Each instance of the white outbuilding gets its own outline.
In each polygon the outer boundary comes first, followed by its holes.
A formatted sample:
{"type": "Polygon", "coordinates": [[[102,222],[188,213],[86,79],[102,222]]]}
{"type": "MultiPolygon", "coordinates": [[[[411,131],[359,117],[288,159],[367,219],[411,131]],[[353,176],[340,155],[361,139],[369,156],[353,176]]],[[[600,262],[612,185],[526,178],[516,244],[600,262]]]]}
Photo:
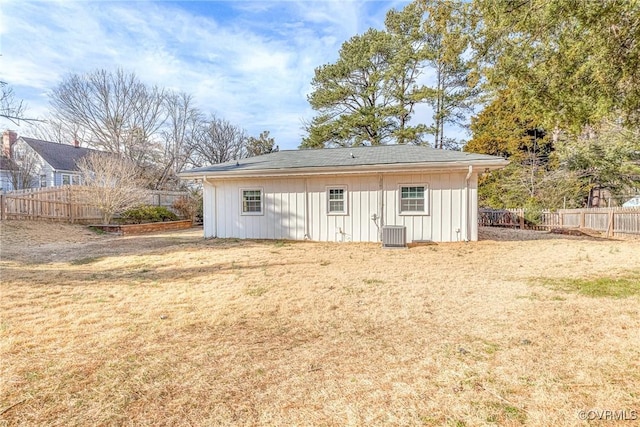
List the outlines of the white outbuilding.
{"type": "Polygon", "coordinates": [[[411,145],[386,145],[388,146],[282,151],[185,171],[180,177],[201,181],[203,185],[204,236],[224,238],[277,239],[327,241],[382,242],[387,246],[400,246],[413,241],[443,242],[477,240],[477,186],[479,174],[506,166],[508,162],[500,157],[436,149],[411,145]]]}
{"type": "Polygon", "coordinates": [[[640,196],[636,196],[623,203],[622,207],[625,208],[640,208],[640,196]]]}

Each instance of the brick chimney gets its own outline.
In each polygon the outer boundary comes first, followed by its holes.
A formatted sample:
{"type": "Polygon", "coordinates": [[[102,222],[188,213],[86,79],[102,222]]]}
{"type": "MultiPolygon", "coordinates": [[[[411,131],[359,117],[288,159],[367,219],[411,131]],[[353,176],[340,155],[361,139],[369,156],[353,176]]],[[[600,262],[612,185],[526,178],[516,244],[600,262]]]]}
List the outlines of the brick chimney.
{"type": "Polygon", "coordinates": [[[74,147],[78,148],[80,147],[80,143],[77,138],[74,138],[74,139],[73,143],[74,147]]]}
{"type": "Polygon", "coordinates": [[[12,156],[13,146],[17,140],[17,134],[15,131],[7,130],[3,132],[2,139],[2,154],[10,159],[12,156]]]}

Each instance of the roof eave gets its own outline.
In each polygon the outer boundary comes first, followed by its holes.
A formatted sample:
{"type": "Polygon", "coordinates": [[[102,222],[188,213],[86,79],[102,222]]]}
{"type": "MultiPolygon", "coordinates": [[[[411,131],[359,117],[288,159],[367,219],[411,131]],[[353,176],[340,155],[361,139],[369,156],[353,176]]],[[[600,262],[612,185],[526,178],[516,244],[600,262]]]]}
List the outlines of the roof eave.
{"type": "Polygon", "coordinates": [[[388,164],[330,167],[310,167],[296,168],[264,169],[225,171],[218,171],[206,170],[195,172],[186,171],[178,174],[181,179],[188,179],[217,178],[221,179],[288,176],[310,176],[344,174],[349,175],[357,174],[392,173],[400,173],[422,171],[427,170],[431,172],[457,170],[467,170],[469,166],[481,169],[476,172],[488,172],[492,170],[500,169],[508,165],[509,161],[502,159],[491,159],[489,160],[478,160],[443,162],[408,163],[400,164],[388,164]]]}

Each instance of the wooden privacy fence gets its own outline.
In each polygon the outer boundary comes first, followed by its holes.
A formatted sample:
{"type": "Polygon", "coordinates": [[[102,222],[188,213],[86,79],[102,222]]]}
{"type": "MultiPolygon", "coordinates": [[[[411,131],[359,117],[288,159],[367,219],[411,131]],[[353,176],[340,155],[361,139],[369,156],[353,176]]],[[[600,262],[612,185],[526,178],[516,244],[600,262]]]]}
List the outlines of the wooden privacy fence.
{"type": "MultiPolygon", "coordinates": [[[[97,208],[82,201],[82,193],[91,190],[87,187],[75,186],[63,186],[63,187],[29,189],[9,192],[0,195],[0,219],[56,220],[74,223],[74,222],[87,223],[101,221],[102,216],[97,208]]],[[[170,208],[177,199],[188,196],[187,192],[150,191],[147,203],[151,205],[162,206],[170,208]]]]}
{"type": "Polygon", "coordinates": [[[505,209],[501,210],[487,209],[479,209],[478,221],[480,226],[516,227],[525,228],[524,219],[524,212],[522,209],[510,210],[505,209]]]}
{"type": "Polygon", "coordinates": [[[525,211],[521,209],[501,210],[479,209],[479,225],[486,226],[516,227],[523,228],[584,228],[606,233],[607,236],[619,234],[640,234],[640,208],[588,208],[583,209],[563,209],[556,211],[542,211],[539,219],[533,223],[525,220],[525,211]]]}

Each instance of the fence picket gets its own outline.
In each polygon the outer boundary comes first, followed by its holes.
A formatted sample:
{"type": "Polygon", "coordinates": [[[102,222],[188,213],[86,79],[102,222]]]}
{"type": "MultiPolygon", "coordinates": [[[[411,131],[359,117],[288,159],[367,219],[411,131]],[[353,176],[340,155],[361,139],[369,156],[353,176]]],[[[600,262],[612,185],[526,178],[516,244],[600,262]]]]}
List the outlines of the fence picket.
{"type": "MultiPolygon", "coordinates": [[[[43,219],[70,222],[92,222],[101,220],[101,215],[97,208],[81,202],[78,194],[87,189],[80,186],[63,186],[63,187],[27,189],[12,191],[0,195],[0,219],[27,219],[34,220],[43,219]]],[[[188,197],[188,193],[173,191],[150,191],[148,204],[171,207],[175,200],[184,197],[188,197]]]]}
{"type": "Polygon", "coordinates": [[[480,209],[478,219],[480,226],[518,227],[523,228],[585,228],[602,232],[608,235],[625,234],[640,234],[640,208],[625,208],[618,207],[614,208],[563,209],[556,211],[543,211],[538,224],[527,224],[523,221],[524,210],[520,209],[502,210],[480,209]],[[521,221],[514,219],[515,214],[521,221]]]}

